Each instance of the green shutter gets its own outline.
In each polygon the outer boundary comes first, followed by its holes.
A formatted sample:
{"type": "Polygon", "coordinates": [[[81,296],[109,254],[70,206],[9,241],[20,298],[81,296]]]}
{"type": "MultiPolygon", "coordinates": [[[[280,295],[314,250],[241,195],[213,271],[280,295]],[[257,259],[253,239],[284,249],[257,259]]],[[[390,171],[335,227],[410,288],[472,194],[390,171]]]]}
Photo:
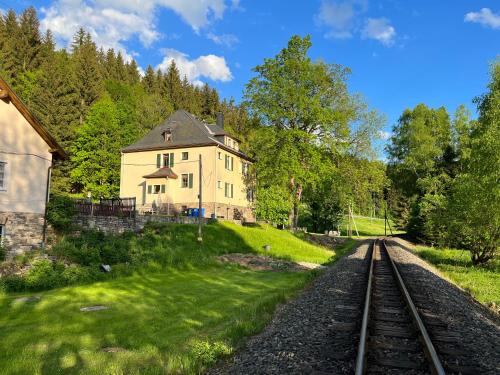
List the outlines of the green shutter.
{"type": "Polygon", "coordinates": [[[231,198],[233,198],[233,189],[234,185],[232,183],[231,185],[231,198]]]}
{"type": "Polygon", "coordinates": [[[161,186],[161,193],[165,193],[165,186],[163,183],[161,186]]]}
{"type": "Polygon", "coordinates": [[[174,165],[174,153],[170,153],[169,159],[170,167],[173,167],[174,165]]]}
{"type": "Polygon", "coordinates": [[[151,194],[152,192],[152,185],[148,185],[148,194],[151,194]]]}
{"type": "Polygon", "coordinates": [[[156,165],[157,163],[157,168],[160,168],[161,166],[161,154],[157,154],[157,158],[156,165]]]}
{"type": "Polygon", "coordinates": [[[193,175],[191,172],[188,177],[188,182],[189,188],[193,188],[193,175]]]}

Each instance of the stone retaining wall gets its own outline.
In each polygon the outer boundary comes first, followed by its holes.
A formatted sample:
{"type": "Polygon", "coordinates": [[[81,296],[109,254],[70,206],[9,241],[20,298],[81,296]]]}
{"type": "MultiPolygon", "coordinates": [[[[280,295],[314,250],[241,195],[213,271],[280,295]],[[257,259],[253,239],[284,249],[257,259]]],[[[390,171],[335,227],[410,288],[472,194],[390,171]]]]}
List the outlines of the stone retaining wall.
{"type": "MultiPolygon", "coordinates": [[[[94,216],[79,215],[74,217],[73,222],[76,225],[86,229],[95,229],[110,234],[118,234],[127,231],[138,231],[144,228],[145,224],[149,222],[170,223],[197,224],[198,220],[197,218],[189,217],[177,217],[157,215],[138,215],[134,218],[126,217],[94,216]]],[[[202,218],[202,222],[205,224],[210,220],[206,218],[202,218]]]]}
{"type": "Polygon", "coordinates": [[[7,248],[9,257],[10,257],[28,250],[31,250],[40,246],[43,239],[43,235],[44,215],[35,213],[1,212],[0,213],[0,224],[4,226],[4,238],[2,239],[3,245],[7,248]]]}

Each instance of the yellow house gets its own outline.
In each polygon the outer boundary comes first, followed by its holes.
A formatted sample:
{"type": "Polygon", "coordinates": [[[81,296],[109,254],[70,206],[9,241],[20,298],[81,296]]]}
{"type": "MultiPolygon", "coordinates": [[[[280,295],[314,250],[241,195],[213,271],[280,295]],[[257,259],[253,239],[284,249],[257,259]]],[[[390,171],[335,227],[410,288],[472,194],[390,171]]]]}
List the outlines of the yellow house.
{"type": "Polygon", "coordinates": [[[19,98],[4,80],[0,78],[0,128],[1,132],[0,141],[0,243],[8,249],[12,254],[40,246],[44,239],[45,226],[45,212],[50,184],[50,172],[53,158],[63,158],[67,155],[54,139],[29,111],[19,98]]]}
{"type": "Polygon", "coordinates": [[[193,115],[183,110],[177,110],[167,120],[149,132],[146,136],[135,143],[122,149],[121,164],[120,197],[135,197],[137,208],[140,212],[160,212],[170,215],[175,215],[186,209],[198,207],[198,195],[200,186],[199,161],[201,155],[202,171],[201,187],[204,217],[211,217],[252,221],[254,217],[252,209],[253,191],[247,187],[245,181],[252,159],[239,150],[239,141],[224,131],[222,114],[218,115],[217,124],[207,124],[199,120],[193,115]]]}

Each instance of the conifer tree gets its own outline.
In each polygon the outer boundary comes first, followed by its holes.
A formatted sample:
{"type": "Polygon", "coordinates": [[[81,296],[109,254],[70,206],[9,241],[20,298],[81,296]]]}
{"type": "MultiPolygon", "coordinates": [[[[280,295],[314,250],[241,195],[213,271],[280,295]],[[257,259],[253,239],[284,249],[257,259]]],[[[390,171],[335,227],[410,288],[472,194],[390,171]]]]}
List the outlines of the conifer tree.
{"type": "Polygon", "coordinates": [[[151,65],[148,65],[144,76],[141,83],[145,90],[150,94],[156,91],[157,91],[158,87],[157,82],[157,78],[153,69],[151,65]]]}
{"type": "Polygon", "coordinates": [[[182,108],[182,83],[180,78],[179,71],[176,65],[173,59],[164,77],[161,94],[166,96],[173,105],[175,110],[182,108]]]}
{"type": "Polygon", "coordinates": [[[20,72],[19,68],[21,64],[17,47],[18,40],[20,33],[19,25],[18,23],[16,14],[14,10],[10,9],[5,16],[1,16],[2,20],[0,31],[0,72],[5,79],[14,86],[16,77],[20,72]]]}
{"type": "Polygon", "coordinates": [[[98,62],[97,51],[95,44],[92,40],[90,34],[81,29],[76,33],[72,47],[73,51],[72,55],[76,77],[77,90],[79,97],[79,102],[78,111],[80,124],[82,124],[89,107],[100,97],[103,91],[103,79],[98,62]]]}
{"type": "Polygon", "coordinates": [[[39,67],[41,63],[40,58],[42,47],[42,40],[39,29],[39,23],[36,12],[35,7],[30,7],[24,10],[19,18],[19,36],[17,45],[22,71],[33,71],[39,67]]]}
{"type": "Polygon", "coordinates": [[[135,60],[131,60],[131,62],[127,63],[126,66],[127,78],[127,82],[132,85],[136,85],[136,84],[140,83],[140,77],[137,62],[136,64],[135,60]]]}

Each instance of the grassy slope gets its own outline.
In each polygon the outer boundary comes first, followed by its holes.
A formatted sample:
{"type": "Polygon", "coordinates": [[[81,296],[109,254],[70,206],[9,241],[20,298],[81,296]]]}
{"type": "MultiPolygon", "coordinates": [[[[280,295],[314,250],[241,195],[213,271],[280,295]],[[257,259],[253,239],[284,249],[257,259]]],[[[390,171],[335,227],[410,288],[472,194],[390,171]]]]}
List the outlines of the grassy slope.
{"type": "Polygon", "coordinates": [[[448,277],[463,288],[467,290],[479,301],[487,305],[493,303],[500,306],[500,259],[497,258],[486,265],[481,267],[473,266],[470,260],[470,255],[467,251],[448,249],[431,248],[419,246],[415,249],[419,256],[433,264],[439,269],[448,277]]]}
{"type": "Polygon", "coordinates": [[[205,227],[203,246],[196,245],[196,226],[174,226],[143,239],[153,247],[163,244],[172,266],[182,264],[182,269],[171,267],[156,273],[131,276],[89,285],[65,288],[36,294],[43,298],[38,302],[26,303],[14,301],[17,296],[0,296],[0,373],[76,373],[103,374],[130,373],[153,374],[169,372],[198,373],[218,356],[234,349],[246,336],[258,332],[269,320],[276,305],[297,292],[311,277],[310,273],[268,272],[251,271],[232,266],[214,265],[209,256],[227,252],[264,252],[262,245],[271,244],[273,254],[286,258],[323,263],[347,251],[354,244],[350,241],[344,249],[333,252],[304,242],[287,232],[269,228],[244,228],[231,224],[225,223],[205,227]],[[82,313],[80,307],[96,304],[108,305],[110,310],[82,313]],[[100,349],[110,346],[124,348],[124,352],[106,353],[100,349]],[[179,262],[184,252],[189,261],[179,262]]]}
{"type": "MultiPolygon", "coordinates": [[[[360,236],[384,236],[384,219],[355,218],[355,222],[360,236]]],[[[403,231],[399,231],[395,229],[394,223],[391,222],[391,226],[393,231],[393,234],[404,233],[403,231]]],[[[342,226],[342,235],[346,235],[347,229],[346,230],[347,222],[344,222],[342,226]]],[[[391,233],[388,226],[387,229],[387,234],[390,235],[391,233]]],[[[353,225],[353,235],[357,234],[353,225]]]]}

